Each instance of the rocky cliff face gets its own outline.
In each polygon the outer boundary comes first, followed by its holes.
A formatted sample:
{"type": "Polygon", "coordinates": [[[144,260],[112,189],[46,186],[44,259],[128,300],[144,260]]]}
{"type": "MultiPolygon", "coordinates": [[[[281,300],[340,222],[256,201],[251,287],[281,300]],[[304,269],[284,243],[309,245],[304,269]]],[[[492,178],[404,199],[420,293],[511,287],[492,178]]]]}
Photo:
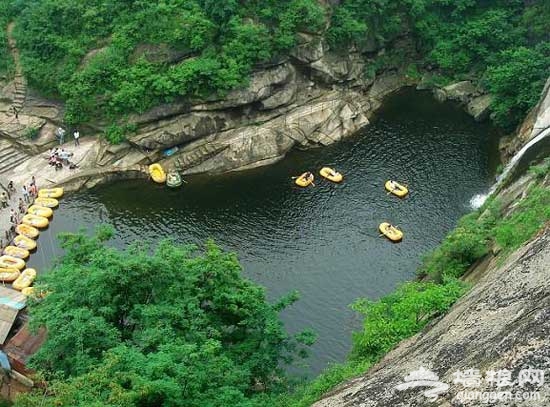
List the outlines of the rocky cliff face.
{"type": "MultiPolygon", "coordinates": [[[[78,165],[93,177],[94,183],[68,181],[77,188],[95,185],[103,173],[130,171],[134,174],[139,166],[159,161],[168,169],[177,169],[184,174],[215,173],[242,170],[269,164],[281,159],[293,148],[307,148],[329,145],[354,134],[369,123],[369,118],[380,107],[385,96],[405,86],[417,85],[418,79],[408,77],[398,68],[374,76],[366,74],[367,68],[383,50],[377,49],[375,41],[361,50],[351,50],[343,55],[328,51],[321,34],[301,33],[296,47],[288,59],[257,68],[246,87],[232,91],[223,98],[212,98],[208,100],[180,102],[159,106],[143,114],[130,117],[129,121],[137,130],[126,142],[112,147],[98,137],[94,150],[78,165]],[[173,154],[168,157],[163,152],[169,149],[173,154]]],[[[28,153],[42,152],[55,143],[54,129],[62,124],[63,110],[62,104],[42,99],[25,88],[25,103],[18,109],[19,117],[15,119],[11,111],[14,103],[20,99],[21,90],[15,82],[0,86],[0,135],[9,139],[28,153]],[[30,141],[25,136],[29,126],[40,130],[37,140],[30,141]]],[[[491,99],[467,81],[434,91],[439,100],[455,100],[480,121],[487,116],[491,99]]],[[[415,45],[405,38],[394,43],[412,61],[415,57],[415,45]]],[[[95,122],[80,131],[84,135],[100,135],[105,129],[105,124],[95,122]]]]}

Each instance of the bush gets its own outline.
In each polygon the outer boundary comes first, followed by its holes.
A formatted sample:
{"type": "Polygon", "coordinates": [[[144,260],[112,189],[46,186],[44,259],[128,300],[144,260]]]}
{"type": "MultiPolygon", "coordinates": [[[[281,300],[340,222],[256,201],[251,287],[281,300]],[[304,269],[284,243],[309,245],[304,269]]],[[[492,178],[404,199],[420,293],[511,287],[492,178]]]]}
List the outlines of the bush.
{"type": "Polygon", "coordinates": [[[30,127],[26,128],[23,134],[24,137],[29,140],[34,140],[39,135],[40,131],[40,129],[35,127],[30,127]]]}
{"type": "Polygon", "coordinates": [[[420,331],[433,317],[443,314],[466,290],[465,285],[453,279],[443,284],[416,282],[405,283],[394,292],[376,301],[371,301],[366,299],[360,300],[353,304],[352,308],[364,316],[363,330],[354,334],[352,355],[353,359],[372,361],[376,361],[402,340],[411,336],[420,331]]]}
{"type": "Polygon", "coordinates": [[[492,116],[499,125],[510,128],[522,120],[528,110],[537,103],[540,97],[540,93],[547,78],[550,65],[550,42],[532,49],[521,47],[505,50],[498,54],[495,64],[488,67],[484,80],[489,90],[494,96],[492,107],[492,116]]]}
{"type": "Polygon", "coordinates": [[[509,252],[517,248],[527,241],[550,220],[550,189],[538,186],[531,189],[526,197],[520,201],[511,214],[500,222],[495,229],[495,240],[503,249],[509,252]]]}

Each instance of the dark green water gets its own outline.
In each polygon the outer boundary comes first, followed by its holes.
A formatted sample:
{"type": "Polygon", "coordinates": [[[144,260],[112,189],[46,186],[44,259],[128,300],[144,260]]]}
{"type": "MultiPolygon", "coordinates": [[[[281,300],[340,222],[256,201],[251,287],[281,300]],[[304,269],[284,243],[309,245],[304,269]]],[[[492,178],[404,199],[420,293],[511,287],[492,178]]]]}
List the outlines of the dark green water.
{"type": "Polygon", "coordinates": [[[350,349],[351,331],[360,325],[360,319],[347,307],[358,297],[375,299],[389,292],[402,282],[413,278],[422,255],[434,248],[462,215],[469,211],[468,202],[473,195],[487,190],[492,183],[496,159],[496,142],[488,126],[476,123],[455,106],[435,102],[429,95],[406,91],[389,99],[372,124],[360,134],[332,147],[293,153],[280,163],[261,169],[216,177],[192,177],[183,189],[173,190],[142,181],[117,183],[63,199],[52,225],[40,238],[38,251],[30,262],[42,270],[59,251],[52,237],[59,232],[93,226],[104,221],[113,224],[118,232],[115,244],[121,246],[136,239],[153,242],[160,238],[171,237],[182,243],[200,243],[211,237],[222,246],[238,253],[246,276],[266,287],[270,300],[295,289],[301,292],[301,300],[282,314],[288,328],[292,332],[308,327],[318,332],[318,342],[313,348],[310,363],[312,372],[317,372],[332,361],[342,361],[350,349]],[[308,169],[316,172],[324,165],[334,166],[346,175],[344,184],[334,185],[316,178],[316,187],[298,189],[289,178],[308,169]],[[377,225],[386,219],[400,226],[405,234],[403,243],[393,244],[378,236],[377,225]],[[383,185],[387,178],[401,180],[410,186],[411,194],[404,201],[386,194],[383,185]]]}

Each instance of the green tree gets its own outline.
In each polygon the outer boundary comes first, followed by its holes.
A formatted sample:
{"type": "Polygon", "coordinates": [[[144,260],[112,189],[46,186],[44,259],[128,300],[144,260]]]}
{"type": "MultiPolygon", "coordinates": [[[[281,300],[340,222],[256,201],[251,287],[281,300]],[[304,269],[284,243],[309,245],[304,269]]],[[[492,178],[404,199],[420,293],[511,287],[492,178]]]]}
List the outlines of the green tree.
{"type": "Polygon", "coordinates": [[[146,247],[136,244],[122,251],[104,245],[113,231],[102,228],[94,238],[82,234],[66,234],[62,238],[65,255],[52,271],[41,276],[38,285],[50,294],[30,305],[31,327],[46,326],[48,333],[47,341],[32,359],[32,366],[40,371],[48,382],[47,396],[40,391],[21,397],[16,406],[42,405],[93,406],[249,406],[261,392],[272,392],[285,385],[284,363],[291,363],[305,344],[311,344],[312,336],[307,331],[293,337],[286,333],[277,313],[297,298],[294,293],[273,305],[266,303],[264,289],[241,277],[241,269],[234,255],[223,251],[212,243],[208,243],[203,253],[190,246],[181,247],[164,240],[152,254],[146,247]]]}

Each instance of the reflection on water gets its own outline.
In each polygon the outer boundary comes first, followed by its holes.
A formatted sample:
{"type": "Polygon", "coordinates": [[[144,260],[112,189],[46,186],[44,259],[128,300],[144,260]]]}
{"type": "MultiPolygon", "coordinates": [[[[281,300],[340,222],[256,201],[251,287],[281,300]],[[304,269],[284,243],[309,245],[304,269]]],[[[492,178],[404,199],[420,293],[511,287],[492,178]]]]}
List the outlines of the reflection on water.
{"type": "Polygon", "coordinates": [[[319,335],[310,362],[313,371],[317,372],[329,362],[343,360],[350,347],[351,331],[361,323],[347,306],[359,297],[377,298],[392,290],[400,283],[413,277],[422,255],[431,250],[467,211],[471,196],[489,189],[494,171],[496,152],[495,141],[488,126],[476,123],[454,106],[437,103],[428,95],[406,91],[391,98],[372,124],[357,136],[331,147],[293,153],[286,159],[270,167],[216,177],[194,177],[182,189],[172,190],[140,181],[118,183],[63,199],[52,226],[40,238],[38,251],[31,259],[32,264],[43,269],[58,250],[53,237],[59,232],[93,226],[102,222],[112,223],[118,231],[115,244],[121,246],[136,239],[154,242],[160,238],[169,237],[183,243],[201,243],[210,237],[224,247],[237,253],[243,265],[245,275],[266,287],[269,298],[273,299],[295,289],[301,292],[301,300],[283,313],[283,317],[290,332],[312,327],[319,335]],[[316,186],[305,189],[295,187],[290,177],[309,169],[316,172],[324,165],[333,166],[345,174],[345,181],[338,185],[316,178],[316,186]],[[378,235],[377,225],[386,220],[398,225],[406,234],[402,244],[392,244],[378,235]],[[411,193],[404,201],[386,194],[383,184],[390,177],[409,185],[411,193]]]}

